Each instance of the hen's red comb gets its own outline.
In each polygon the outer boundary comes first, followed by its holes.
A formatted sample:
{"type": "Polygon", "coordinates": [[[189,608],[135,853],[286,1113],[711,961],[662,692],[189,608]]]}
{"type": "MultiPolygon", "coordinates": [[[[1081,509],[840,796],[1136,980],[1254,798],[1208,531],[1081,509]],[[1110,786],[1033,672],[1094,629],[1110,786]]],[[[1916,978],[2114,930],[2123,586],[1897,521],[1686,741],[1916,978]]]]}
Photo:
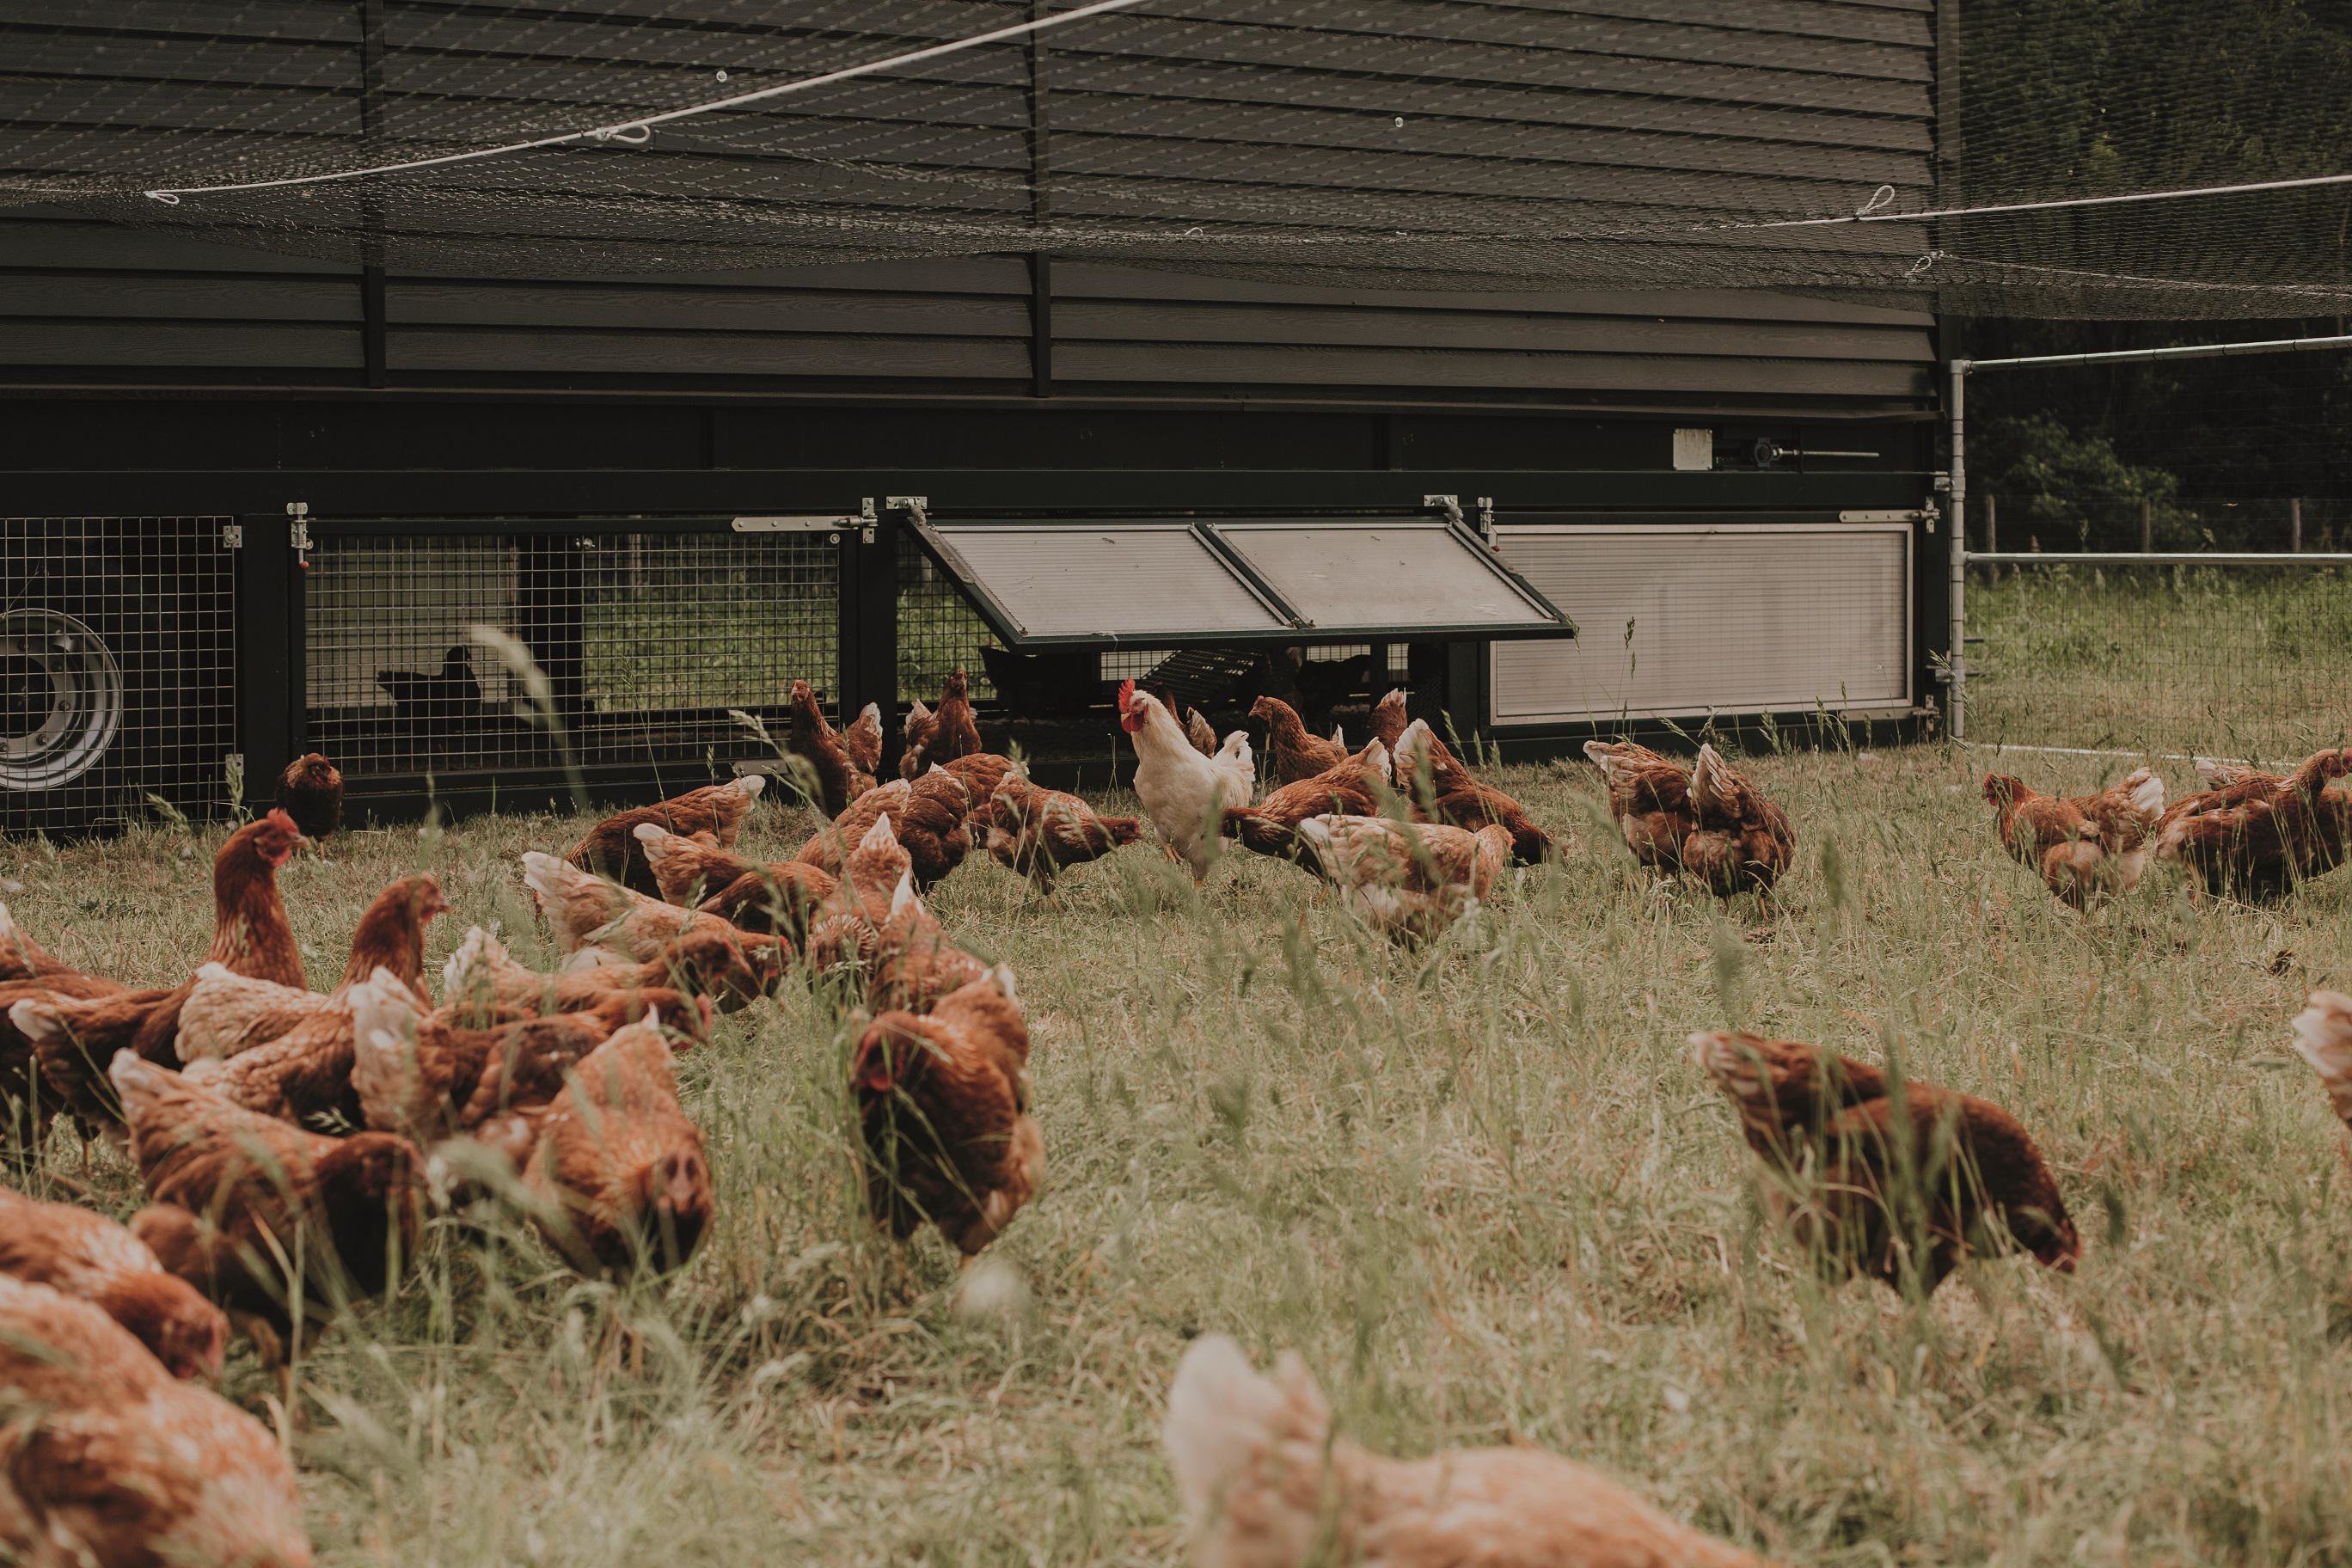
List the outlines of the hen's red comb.
{"type": "Polygon", "coordinates": [[[1136,693],[1136,682],[1131,678],[1123,680],[1118,692],[1118,709],[1123,714],[1129,710],[1133,704],[1136,693]]]}

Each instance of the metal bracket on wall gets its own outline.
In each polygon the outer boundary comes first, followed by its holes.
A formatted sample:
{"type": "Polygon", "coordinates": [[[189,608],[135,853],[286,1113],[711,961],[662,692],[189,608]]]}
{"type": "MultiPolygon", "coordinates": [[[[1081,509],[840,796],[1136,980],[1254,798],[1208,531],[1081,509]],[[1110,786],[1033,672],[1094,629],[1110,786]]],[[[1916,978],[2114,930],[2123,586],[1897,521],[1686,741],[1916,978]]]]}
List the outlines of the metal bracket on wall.
{"type": "Polygon", "coordinates": [[[245,532],[243,525],[238,523],[229,523],[223,526],[221,540],[223,548],[229,550],[242,550],[245,542],[245,532]]]}
{"type": "Polygon", "coordinates": [[[307,502],[293,501],[287,503],[286,511],[291,521],[289,526],[289,545],[297,553],[298,565],[306,572],[309,566],[308,554],[312,546],[312,539],[307,521],[310,510],[307,502]]]}
{"type": "Polygon", "coordinates": [[[1439,512],[1450,522],[1458,524],[1465,521],[1458,496],[1448,494],[1424,494],[1422,498],[1422,509],[1439,512]]]}
{"type": "Polygon", "coordinates": [[[887,510],[904,513],[911,521],[919,524],[928,521],[928,498],[923,496],[891,496],[885,499],[884,505],[887,510]]]}
{"type": "Polygon", "coordinates": [[[739,516],[731,520],[731,530],[738,533],[790,533],[825,532],[836,534],[861,526],[858,517],[845,515],[790,515],[786,516],[739,516]]]}

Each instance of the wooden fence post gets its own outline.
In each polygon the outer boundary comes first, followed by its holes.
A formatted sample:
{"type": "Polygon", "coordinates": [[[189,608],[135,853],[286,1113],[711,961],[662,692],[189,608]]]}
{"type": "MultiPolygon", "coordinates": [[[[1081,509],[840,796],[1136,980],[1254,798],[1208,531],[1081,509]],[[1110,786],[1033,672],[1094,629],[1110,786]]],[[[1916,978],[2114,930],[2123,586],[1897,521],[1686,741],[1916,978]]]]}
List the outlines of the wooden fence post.
{"type": "Polygon", "coordinates": [[[2143,498],[2140,502],[2140,553],[2152,553],[2152,500],[2143,498]]]}
{"type": "MultiPolygon", "coordinates": [[[[1989,553],[1999,552],[1997,513],[1997,497],[1989,494],[1984,497],[1985,529],[1986,547],[1989,553]]],[[[1996,583],[2000,580],[2000,569],[1999,563],[1991,563],[1988,569],[1990,582],[1996,583]]]]}
{"type": "Polygon", "coordinates": [[[2303,521],[2301,498],[2290,498],[2289,508],[2290,535],[2290,552],[2301,552],[2303,549],[2303,521]]]}

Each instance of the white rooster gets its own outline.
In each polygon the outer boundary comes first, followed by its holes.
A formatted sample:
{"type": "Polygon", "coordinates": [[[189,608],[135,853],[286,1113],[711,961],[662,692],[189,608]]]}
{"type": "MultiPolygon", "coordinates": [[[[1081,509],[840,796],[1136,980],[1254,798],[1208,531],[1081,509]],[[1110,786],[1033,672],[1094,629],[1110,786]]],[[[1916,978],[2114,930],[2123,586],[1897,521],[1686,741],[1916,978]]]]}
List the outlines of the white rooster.
{"type": "Polygon", "coordinates": [[[1191,867],[1196,883],[1204,879],[1220,848],[1220,827],[1225,807],[1250,805],[1255,773],[1255,759],[1245,735],[1236,730],[1213,756],[1202,756],[1162,703],[1129,679],[1121,683],[1118,701],[1121,727],[1131,738],[1139,760],[1133,787],[1160,836],[1191,867]]]}

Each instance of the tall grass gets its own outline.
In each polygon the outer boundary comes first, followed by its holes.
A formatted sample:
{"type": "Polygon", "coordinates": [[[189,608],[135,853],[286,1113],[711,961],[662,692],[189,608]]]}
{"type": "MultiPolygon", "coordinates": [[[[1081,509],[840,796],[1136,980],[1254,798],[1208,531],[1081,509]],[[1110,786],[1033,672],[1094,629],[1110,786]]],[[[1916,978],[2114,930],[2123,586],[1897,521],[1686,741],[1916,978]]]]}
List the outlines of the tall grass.
{"type": "MultiPolygon", "coordinates": [[[[1048,1186],[992,1251],[1014,1287],[971,1293],[936,1237],[891,1246],[864,1218],[843,1079],[854,1025],[803,993],[737,1016],[680,1067],[719,1173],[721,1218],[701,1257],[667,1289],[584,1287],[496,1214],[446,1218],[397,1295],[352,1313],[305,1365],[304,1477],[311,1529],[334,1563],[1129,1564],[1175,1560],[1174,1500],[1155,1445],[1164,1386],[1187,1334],[1210,1328],[1306,1353],[1354,1435],[1399,1453],[1524,1439],[1597,1464],[1673,1511],[1797,1563],[2320,1563],[2352,1559],[2352,1183],[2325,1098],[2284,1046],[2305,985],[2352,978],[2344,872],[2272,910],[2193,903],[2172,876],[2088,920],[2065,911],[1994,846],[1970,760],[1929,750],[1759,759],[1752,772],[1800,824],[1801,866],[1772,906],[1646,886],[1601,816],[1596,778],[1580,764],[1497,773],[1569,845],[1561,864],[1508,874],[1486,918],[1416,956],[1365,933],[1296,869],[1234,857],[1201,893],[1148,847],[1073,873],[1046,902],[990,862],[968,864],[932,900],[957,939],[1014,965],[1031,1016],[1048,1186]],[[1915,1077],[1994,1098],[2021,1115],[2053,1160],[2087,1243],[2078,1274],[1976,1264],[1924,1305],[1866,1283],[1831,1287],[1763,1220],[1730,1111],[1686,1058],[1685,1034],[1735,1022],[1875,1058],[1894,1041],[1915,1077]]],[[[178,977],[207,942],[209,835],[161,832],[58,852],[0,847],[17,916],[65,954],[140,981],[178,977]]],[[[433,869],[459,910],[434,931],[435,963],[475,920],[499,920],[523,958],[551,961],[512,868],[520,849],[571,842],[577,820],[504,817],[344,837],[282,878],[313,975],[332,971],[365,899],[398,871],[433,869]]],[[[752,852],[790,854],[807,819],[763,803],[747,836],[752,852]]],[[[95,1189],[118,1212],[136,1202],[132,1176],[101,1151],[95,1189]]],[[[240,1355],[227,1392],[256,1405],[270,1379],[240,1355]]],[[[2038,784],[2089,785],[2089,763],[2037,770],[2038,784]]]]}

